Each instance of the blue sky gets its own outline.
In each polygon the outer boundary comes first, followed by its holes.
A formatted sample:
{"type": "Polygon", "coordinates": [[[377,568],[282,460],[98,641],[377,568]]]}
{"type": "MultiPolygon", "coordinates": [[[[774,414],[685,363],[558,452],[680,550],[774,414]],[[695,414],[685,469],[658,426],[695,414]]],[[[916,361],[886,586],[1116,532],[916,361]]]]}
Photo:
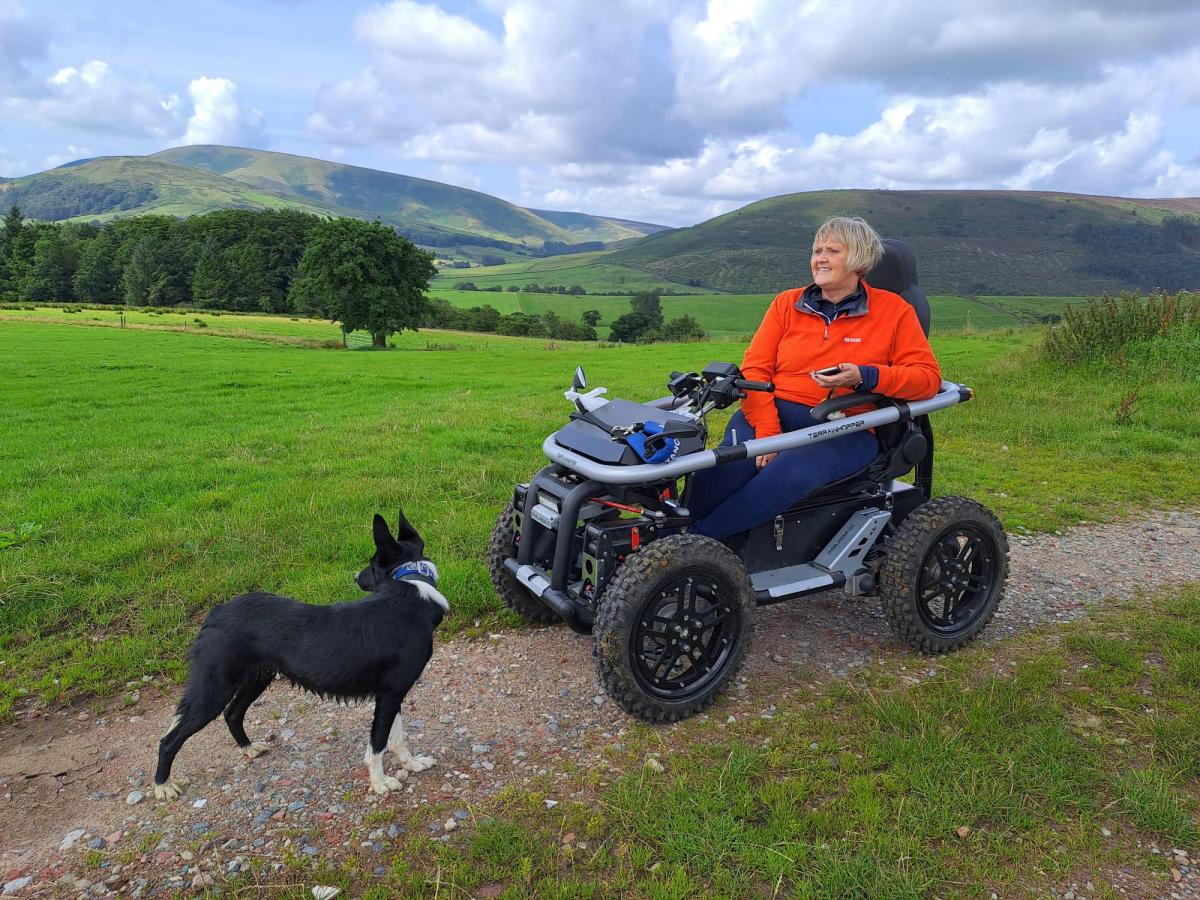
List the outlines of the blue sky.
{"type": "Polygon", "coordinates": [[[84,156],[149,153],[187,143],[234,144],[308,155],[425,177],[483,190],[524,205],[600,213],[677,225],[696,222],[768,195],[831,188],[1009,188],[1155,197],[1200,196],[1200,4],[1190,0],[1126,3],[1115,0],[617,0],[480,0],[344,3],[303,0],[118,2],[0,0],[0,175],[13,177],[84,156]]]}

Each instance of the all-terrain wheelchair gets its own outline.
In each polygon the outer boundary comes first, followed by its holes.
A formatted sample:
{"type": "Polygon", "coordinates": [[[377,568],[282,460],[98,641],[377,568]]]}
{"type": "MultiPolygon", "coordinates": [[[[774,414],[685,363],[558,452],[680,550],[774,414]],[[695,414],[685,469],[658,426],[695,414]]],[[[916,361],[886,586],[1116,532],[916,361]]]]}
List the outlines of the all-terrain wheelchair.
{"type": "MultiPolygon", "coordinates": [[[[526,483],[516,486],[511,504],[500,511],[486,556],[493,584],[504,603],[530,622],[562,620],[579,632],[593,634],[596,671],[609,694],[629,713],[651,722],[675,721],[709,706],[738,669],[751,643],[755,607],[839,587],[852,595],[878,594],[894,635],[922,653],[942,653],[961,647],[981,633],[1000,603],[1008,568],[1008,541],[994,514],[976,501],[962,497],[931,498],[934,445],[928,414],[971,399],[971,389],[945,380],[934,398],[913,403],[864,391],[832,399],[813,408],[816,425],[789,433],[706,450],[707,414],[737,402],[749,390],[772,390],[773,385],[747,382],[733,363],[712,363],[699,373],[671,373],[668,396],[646,403],[604,399],[605,388],[588,391],[581,369],[565,396],[576,406],[568,424],[545,439],[542,450],[551,462],[526,483]],[[868,428],[874,428],[881,451],[863,471],[827,486],[779,516],[726,543],[687,533],[690,476],[696,471],[868,428]],[[877,408],[851,417],[842,411],[867,403],[877,408]],[[915,469],[913,483],[898,480],[915,469]]],[[[885,239],[885,257],[866,280],[906,297],[928,334],[930,306],[917,284],[915,258],[905,243],[885,239]]]]}

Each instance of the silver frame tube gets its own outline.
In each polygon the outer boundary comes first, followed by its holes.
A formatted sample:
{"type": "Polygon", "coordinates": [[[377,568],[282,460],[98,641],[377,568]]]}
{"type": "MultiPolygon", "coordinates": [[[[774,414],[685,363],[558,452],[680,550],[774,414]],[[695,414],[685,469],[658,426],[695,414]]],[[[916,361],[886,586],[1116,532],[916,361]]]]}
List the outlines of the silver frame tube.
{"type": "MultiPolygon", "coordinates": [[[[693,472],[715,467],[720,459],[716,450],[710,449],[663,464],[644,464],[627,466],[598,463],[556,444],[553,433],[545,439],[542,449],[546,457],[589,479],[614,484],[641,484],[675,478],[693,472]]],[[[845,434],[892,423],[900,419],[900,410],[895,407],[887,407],[790,432],[743,442],[748,459],[830,439],[845,434]]],[[[911,417],[919,416],[961,403],[963,391],[970,395],[970,389],[957,383],[942,381],[938,394],[926,400],[907,402],[911,417]]],[[[662,399],[649,405],[657,405],[662,399]]]]}

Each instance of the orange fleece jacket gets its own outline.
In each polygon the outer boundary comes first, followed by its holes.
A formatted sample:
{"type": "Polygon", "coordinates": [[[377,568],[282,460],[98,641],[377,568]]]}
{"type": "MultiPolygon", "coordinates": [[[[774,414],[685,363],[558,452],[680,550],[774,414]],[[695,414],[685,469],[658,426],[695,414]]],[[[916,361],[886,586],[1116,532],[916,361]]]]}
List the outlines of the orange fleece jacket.
{"type": "MultiPolygon", "coordinates": [[[[805,288],[791,289],[776,295],[747,349],[741,367],[745,379],[775,382],[775,393],[748,392],[740,407],[759,438],[780,434],[781,428],[773,397],[813,406],[828,398],[828,389],[818,386],[809,373],[844,362],[878,367],[879,380],[874,392],[910,401],[931,398],[941,385],[940,369],[914,310],[900,295],[872,287],[863,281],[867,297],[867,314],[838,316],[827,326],[823,316],[797,308],[805,288]]],[[[875,408],[869,404],[846,411],[849,416],[875,408]]],[[[835,397],[853,392],[851,388],[838,388],[835,397]]]]}

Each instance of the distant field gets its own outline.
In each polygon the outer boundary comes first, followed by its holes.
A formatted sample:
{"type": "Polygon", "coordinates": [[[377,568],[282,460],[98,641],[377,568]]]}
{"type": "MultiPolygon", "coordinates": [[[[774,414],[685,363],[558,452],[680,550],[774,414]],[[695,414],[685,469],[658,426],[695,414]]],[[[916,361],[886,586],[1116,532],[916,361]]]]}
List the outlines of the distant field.
{"type": "MultiPolygon", "coordinates": [[[[134,309],[125,312],[126,330],[174,331],[207,336],[258,339],[307,347],[334,346],[342,341],[342,332],[338,326],[325,320],[261,315],[214,314],[210,312],[181,312],[157,313],[134,309]],[[198,327],[197,319],[206,324],[198,327]]],[[[509,345],[521,345],[525,339],[500,335],[445,331],[437,328],[393,334],[388,341],[399,350],[452,350],[465,349],[480,350],[509,345]]],[[[62,307],[40,306],[34,309],[0,309],[0,324],[22,322],[119,329],[119,313],[111,309],[84,309],[76,313],[65,313],[62,307]]]]}
{"type": "MultiPolygon", "coordinates": [[[[503,314],[518,312],[538,315],[551,311],[566,319],[578,322],[583,311],[595,309],[601,312],[601,321],[596,330],[601,338],[606,337],[612,320],[630,311],[630,298],[625,296],[586,295],[582,296],[520,292],[460,291],[434,289],[430,296],[447,300],[456,306],[467,308],[477,306],[490,305],[503,314]]],[[[768,295],[709,295],[669,296],[661,298],[664,319],[669,320],[686,314],[694,316],[712,337],[726,339],[747,336],[757,328],[764,310],[772,298],[768,295]]]]}
{"type": "MultiPolygon", "coordinates": [[[[223,313],[219,311],[164,312],[130,309],[124,315],[129,327],[161,328],[235,337],[259,337],[304,345],[315,345],[342,340],[338,325],[317,319],[223,313]]],[[[1082,304],[1084,297],[995,297],[973,298],[934,295],[931,299],[933,332],[1014,327],[1035,323],[1046,314],[1061,314],[1068,303],[1082,304]]],[[[525,292],[462,291],[435,289],[429,294],[463,308],[490,305],[503,314],[518,312],[540,315],[550,311],[576,322],[585,310],[599,310],[602,318],[596,330],[600,339],[607,339],[610,322],[629,311],[629,297],[597,295],[576,296],[525,292]]],[[[661,298],[666,321],[686,314],[695,317],[713,340],[747,340],[757,327],[772,295],[705,294],[661,298]]],[[[0,309],[0,320],[54,321],[69,324],[115,327],[120,321],[116,309],[86,309],[68,314],[62,306],[39,306],[35,309],[0,309]]],[[[472,343],[510,340],[503,336],[422,329],[419,333],[407,332],[390,339],[398,346],[408,348],[449,340],[472,343]]]]}
{"type": "MultiPolygon", "coordinates": [[[[966,328],[985,329],[1013,327],[1037,323],[1047,314],[1061,314],[1068,303],[1081,304],[1082,297],[980,297],[934,296],[930,298],[932,331],[939,332],[961,330],[966,328]]],[[[465,291],[434,289],[430,294],[461,307],[491,305],[504,315],[517,311],[531,314],[541,314],[551,310],[564,318],[577,321],[584,310],[597,309],[603,317],[597,331],[603,339],[607,334],[607,327],[616,317],[629,311],[629,298],[624,296],[587,295],[581,296],[521,292],[465,291]]],[[[699,294],[687,296],[667,296],[662,298],[664,318],[668,320],[686,314],[693,315],[713,338],[730,339],[749,336],[757,327],[774,294],[699,294]]]]}
{"type": "Polygon", "coordinates": [[[697,288],[655,277],[635,268],[607,263],[604,258],[613,251],[592,251],[588,252],[519,261],[498,266],[443,270],[434,280],[432,286],[439,289],[452,288],[457,282],[470,281],[482,287],[498,284],[505,286],[512,284],[520,287],[532,282],[542,285],[567,287],[579,285],[589,292],[648,290],[656,288],[689,293],[712,293],[711,289],[697,288]]]}

